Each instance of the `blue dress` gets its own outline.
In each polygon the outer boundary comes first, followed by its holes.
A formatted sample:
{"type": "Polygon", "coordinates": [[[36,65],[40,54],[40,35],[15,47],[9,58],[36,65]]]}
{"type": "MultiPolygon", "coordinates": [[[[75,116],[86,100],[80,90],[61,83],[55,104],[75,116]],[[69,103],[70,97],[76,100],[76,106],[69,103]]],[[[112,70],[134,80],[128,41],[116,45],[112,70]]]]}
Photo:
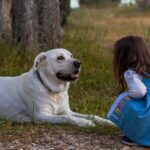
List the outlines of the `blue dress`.
{"type": "Polygon", "coordinates": [[[109,111],[107,116],[108,118],[109,119],[119,127],[124,134],[126,136],[130,139],[139,144],[146,146],[150,146],[150,78],[143,78],[142,82],[144,83],[147,88],[147,93],[143,98],[139,99],[137,99],[129,97],[127,93],[123,93],[120,95],[119,96],[111,107],[109,111]]]}

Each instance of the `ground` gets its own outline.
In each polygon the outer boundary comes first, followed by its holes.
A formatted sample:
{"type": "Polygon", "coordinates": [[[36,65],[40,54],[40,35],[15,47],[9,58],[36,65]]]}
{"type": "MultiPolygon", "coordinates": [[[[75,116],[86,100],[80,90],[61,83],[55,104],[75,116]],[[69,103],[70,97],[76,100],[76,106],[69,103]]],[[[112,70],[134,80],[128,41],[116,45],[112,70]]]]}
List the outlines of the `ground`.
{"type": "MultiPolygon", "coordinates": [[[[88,114],[95,114],[105,118],[109,109],[117,95],[117,91],[115,90],[116,84],[113,74],[112,67],[112,51],[114,42],[123,36],[131,34],[139,35],[145,38],[149,45],[150,39],[150,10],[143,10],[137,7],[123,7],[121,8],[113,4],[111,5],[86,7],[84,6],[77,10],[71,11],[68,21],[68,23],[65,27],[65,35],[61,45],[61,47],[68,49],[73,53],[74,57],[80,59],[82,62],[82,68],[79,80],[75,83],[71,85],[69,92],[71,109],[78,112],[88,114]]],[[[84,128],[67,125],[51,125],[47,124],[37,125],[32,123],[28,124],[14,123],[8,120],[2,119],[0,122],[0,150],[16,149],[20,149],[34,150],[38,149],[71,150],[99,150],[103,149],[114,150],[133,150],[147,149],[142,147],[128,147],[119,143],[122,135],[120,131],[116,128],[109,126],[96,125],[96,127],[88,128],[84,128]]],[[[33,51],[28,54],[22,54],[17,52],[16,49],[20,50],[19,46],[17,47],[12,46],[11,42],[6,41],[4,42],[0,40],[0,74],[6,76],[11,76],[18,75],[28,70],[32,67],[35,55],[37,54],[33,51]]]]}
{"type": "MultiPolygon", "coordinates": [[[[9,137],[10,138],[9,141],[7,141],[2,138],[0,144],[0,148],[1,150],[12,149],[17,149],[24,150],[22,149],[35,150],[145,150],[149,148],[137,147],[129,147],[124,145],[120,143],[120,138],[121,136],[117,134],[112,136],[110,135],[101,135],[94,133],[92,133],[88,134],[83,132],[69,131],[65,131],[59,130],[61,131],[56,130],[58,131],[52,131],[44,132],[36,137],[34,140],[34,142],[32,138],[27,139],[23,137],[28,135],[25,135],[19,136],[21,135],[17,135],[14,137],[9,137]]],[[[7,139],[8,140],[8,136],[7,139]]]]}

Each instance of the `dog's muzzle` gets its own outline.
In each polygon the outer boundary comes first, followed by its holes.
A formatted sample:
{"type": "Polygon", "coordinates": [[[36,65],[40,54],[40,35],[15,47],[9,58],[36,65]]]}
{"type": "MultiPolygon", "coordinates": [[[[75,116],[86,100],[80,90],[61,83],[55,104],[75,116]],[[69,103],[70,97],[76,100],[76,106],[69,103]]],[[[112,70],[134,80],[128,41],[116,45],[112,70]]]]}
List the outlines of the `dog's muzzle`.
{"type": "Polygon", "coordinates": [[[77,61],[74,61],[73,64],[75,68],[75,71],[74,72],[70,74],[63,73],[60,71],[61,72],[57,72],[56,77],[57,75],[57,78],[63,81],[75,81],[77,78],[78,80],[80,67],[81,66],[81,62],[77,61]]]}

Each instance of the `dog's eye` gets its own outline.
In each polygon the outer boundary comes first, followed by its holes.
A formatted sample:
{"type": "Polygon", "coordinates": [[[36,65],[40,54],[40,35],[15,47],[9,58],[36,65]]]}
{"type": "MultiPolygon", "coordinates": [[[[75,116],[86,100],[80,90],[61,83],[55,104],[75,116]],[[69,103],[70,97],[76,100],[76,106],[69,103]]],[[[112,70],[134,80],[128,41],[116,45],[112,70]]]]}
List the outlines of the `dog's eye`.
{"type": "Polygon", "coordinates": [[[71,58],[73,58],[73,55],[70,55],[71,58]]]}
{"type": "Polygon", "coordinates": [[[65,59],[63,56],[60,56],[56,58],[58,59],[56,60],[61,61],[65,59]]]}

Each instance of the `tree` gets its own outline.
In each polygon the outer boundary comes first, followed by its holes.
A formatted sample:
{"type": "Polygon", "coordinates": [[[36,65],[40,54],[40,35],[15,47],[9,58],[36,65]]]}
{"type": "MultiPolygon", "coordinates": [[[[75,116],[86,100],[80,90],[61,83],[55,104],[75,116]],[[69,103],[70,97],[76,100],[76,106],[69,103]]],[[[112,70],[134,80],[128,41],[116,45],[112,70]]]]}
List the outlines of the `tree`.
{"type": "Polygon", "coordinates": [[[10,11],[11,13],[11,8],[12,0],[0,0],[0,36],[4,38],[8,38],[6,37],[10,36],[11,30],[11,16],[10,11]]]}
{"type": "Polygon", "coordinates": [[[139,0],[137,1],[140,7],[146,8],[150,7],[150,0],[139,0]]]}
{"type": "Polygon", "coordinates": [[[36,19],[35,9],[34,0],[13,0],[12,3],[12,36],[15,43],[21,43],[22,47],[25,48],[27,47],[25,46],[31,47],[31,45],[32,44],[33,47],[35,45],[33,43],[36,43],[37,41],[36,33],[34,25],[35,25],[36,19]]]}
{"type": "Polygon", "coordinates": [[[59,2],[56,0],[35,0],[35,1],[37,8],[37,12],[36,12],[38,17],[37,18],[37,32],[39,47],[41,49],[54,48],[59,47],[60,41],[63,35],[63,29],[61,28],[60,21],[60,15],[59,2]]]}
{"type": "Polygon", "coordinates": [[[59,43],[63,33],[60,24],[60,23],[59,2],[55,0],[13,0],[12,7],[12,28],[13,38],[15,42],[20,42],[21,44],[24,48],[36,46],[40,50],[46,50],[49,48],[54,48],[59,47],[59,43]]]}
{"type": "MultiPolygon", "coordinates": [[[[53,48],[59,47],[60,41],[63,35],[63,30],[61,27],[61,22],[63,25],[66,20],[66,16],[68,15],[68,2],[66,6],[62,2],[60,7],[58,0],[0,0],[0,31],[1,37],[7,33],[12,33],[12,36],[14,43],[20,43],[22,47],[24,50],[28,48],[36,47],[37,49],[41,51],[53,48]],[[61,8],[61,12],[63,12],[60,17],[60,8],[61,8]],[[62,20],[60,22],[60,18],[61,16],[62,20]],[[67,9],[64,12],[63,9],[67,9]]],[[[61,2],[64,1],[70,1],[68,0],[61,0],[61,2]]]]}
{"type": "Polygon", "coordinates": [[[60,0],[60,21],[62,26],[64,26],[66,23],[67,22],[67,18],[70,12],[70,0],[60,0]]]}

